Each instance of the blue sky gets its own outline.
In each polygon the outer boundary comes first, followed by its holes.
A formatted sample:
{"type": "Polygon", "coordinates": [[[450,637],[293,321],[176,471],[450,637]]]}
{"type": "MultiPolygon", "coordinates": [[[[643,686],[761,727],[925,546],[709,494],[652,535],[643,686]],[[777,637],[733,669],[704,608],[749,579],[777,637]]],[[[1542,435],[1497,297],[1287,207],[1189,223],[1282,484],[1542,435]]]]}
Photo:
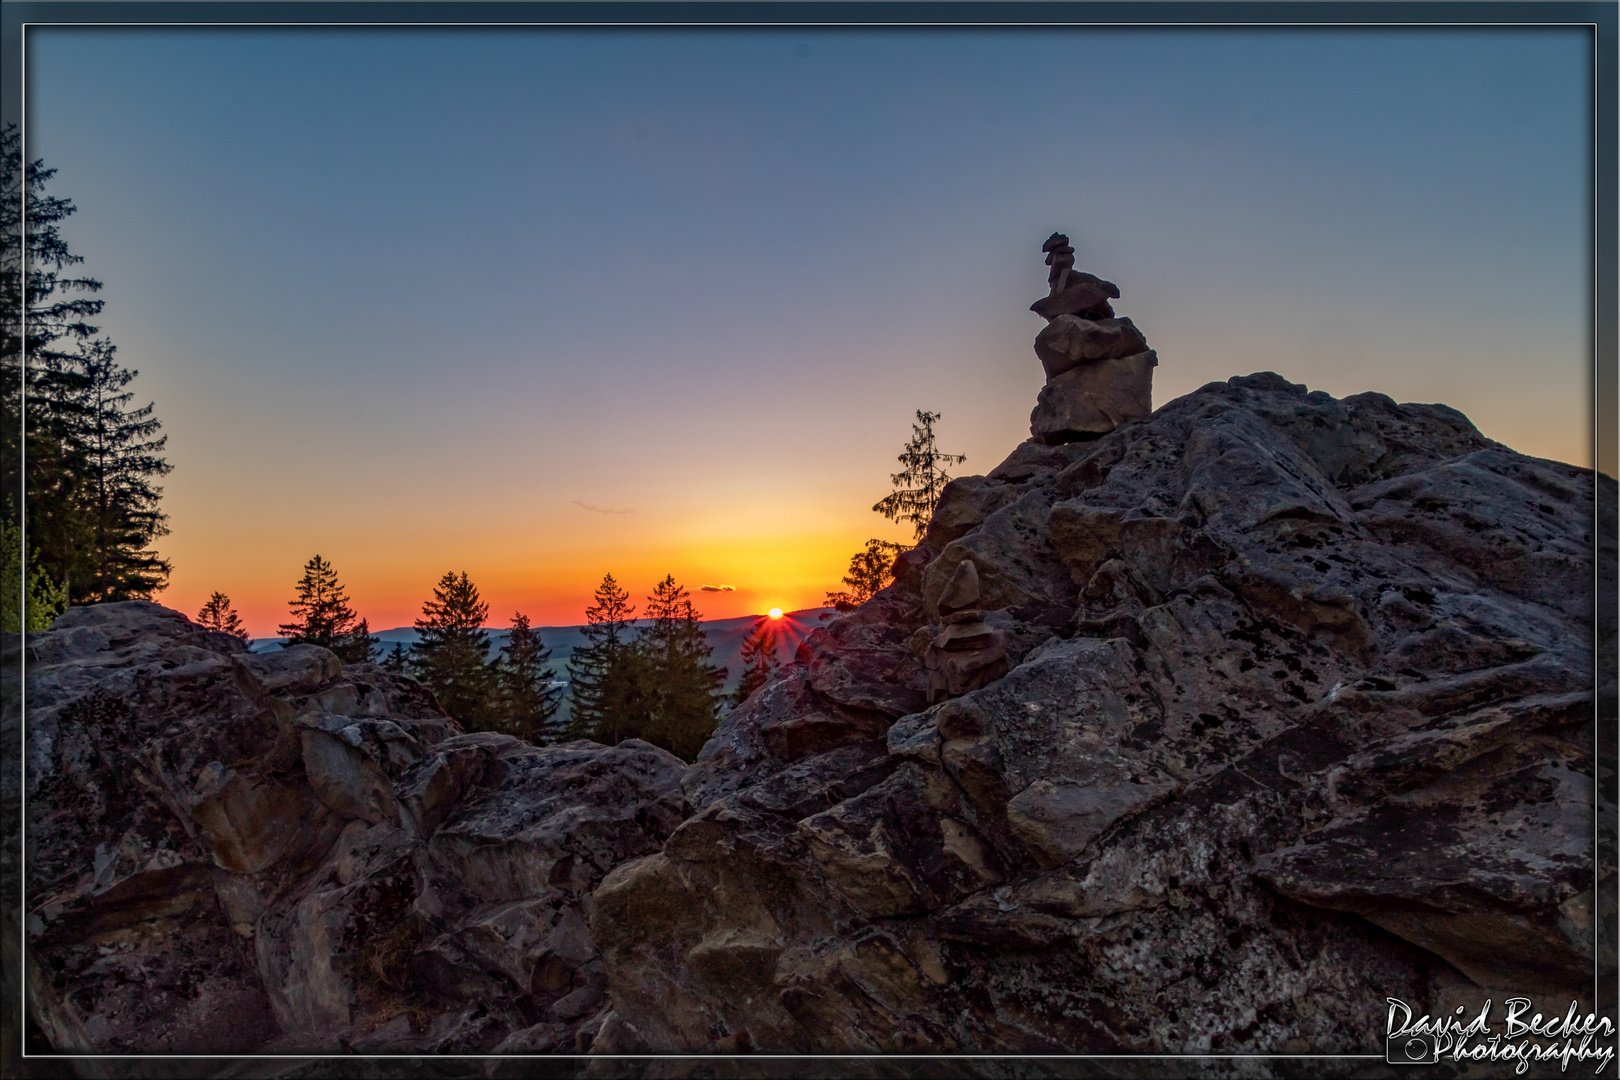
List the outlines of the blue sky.
{"type": "Polygon", "coordinates": [[[1082,268],[1110,279],[1158,355],[1156,405],[1214,379],[1268,369],[1340,396],[1367,390],[1462,408],[1486,434],[1525,452],[1589,465],[1590,37],[1572,29],[1059,30],[206,30],[32,29],[28,39],[27,152],[59,170],[53,189],[79,205],[64,232],[106,287],[104,325],[170,432],[173,584],[162,600],[189,609],[224,588],[264,633],[311,552],[332,558],[376,627],[406,621],[444,569],[467,569],[501,607],[522,606],[540,622],[571,622],[604,570],[643,592],[666,571],[692,586],[716,577],[736,585],[713,616],[814,603],[866,537],[906,535],[872,513],[917,408],[939,411],[942,446],[970,455],[963,472],[987,472],[1023,438],[1042,372],[1030,345],[1042,322],[1026,308],[1045,291],[1040,242],[1055,229],[1070,233],[1082,268]]]}

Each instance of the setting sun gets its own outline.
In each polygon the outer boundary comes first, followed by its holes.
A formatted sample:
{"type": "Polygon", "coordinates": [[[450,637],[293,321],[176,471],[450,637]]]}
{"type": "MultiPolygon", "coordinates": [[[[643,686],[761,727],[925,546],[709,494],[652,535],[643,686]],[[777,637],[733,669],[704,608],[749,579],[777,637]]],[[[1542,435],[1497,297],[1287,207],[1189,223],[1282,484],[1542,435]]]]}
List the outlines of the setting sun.
{"type": "Polygon", "coordinates": [[[782,609],[778,608],[771,608],[768,613],[769,617],[772,619],[777,619],[781,618],[783,614],[782,609]]]}

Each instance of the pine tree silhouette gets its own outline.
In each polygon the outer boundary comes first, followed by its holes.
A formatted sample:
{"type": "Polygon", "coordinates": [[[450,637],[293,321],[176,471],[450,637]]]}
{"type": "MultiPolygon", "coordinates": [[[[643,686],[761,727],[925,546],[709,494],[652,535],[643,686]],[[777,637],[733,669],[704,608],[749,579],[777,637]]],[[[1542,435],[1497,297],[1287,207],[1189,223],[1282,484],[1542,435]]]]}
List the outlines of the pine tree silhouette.
{"type": "Polygon", "coordinates": [[[545,745],[558,740],[562,733],[555,728],[555,719],[560,707],[561,689],[551,685],[552,675],[549,665],[551,654],[524,614],[516,613],[512,616],[510,634],[497,667],[503,727],[510,733],[538,745],[545,745]]]}
{"type": "Polygon", "coordinates": [[[489,638],[483,627],[489,610],[466,573],[447,572],[435,587],[433,598],[423,604],[423,617],[413,622],[420,638],[412,648],[412,667],[417,678],[434,692],[442,709],[469,730],[492,730],[499,726],[494,701],[497,685],[493,666],[488,662],[489,638]]]}
{"type": "Polygon", "coordinates": [[[912,522],[915,528],[915,537],[919,542],[924,535],[941,493],[950,478],[941,465],[965,462],[965,455],[946,454],[936,449],[933,424],[940,419],[940,414],[918,410],[913,428],[913,436],[897,459],[903,466],[902,471],[890,476],[896,490],[873,506],[873,510],[896,522],[912,522]]]}
{"type": "Polygon", "coordinates": [[[305,565],[303,575],[297,585],[297,596],[288,603],[293,619],[277,628],[287,639],[286,646],[307,643],[330,649],[345,663],[364,662],[370,659],[373,645],[367,621],[357,618],[331,564],[316,553],[305,565]]]}
{"type": "Polygon", "coordinates": [[[196,622],[207,629],[230,634],[245,642],[249,640],[249,634],[238,613],[234,609],[225,593],[215,591],[196,616],[196,622]]]}

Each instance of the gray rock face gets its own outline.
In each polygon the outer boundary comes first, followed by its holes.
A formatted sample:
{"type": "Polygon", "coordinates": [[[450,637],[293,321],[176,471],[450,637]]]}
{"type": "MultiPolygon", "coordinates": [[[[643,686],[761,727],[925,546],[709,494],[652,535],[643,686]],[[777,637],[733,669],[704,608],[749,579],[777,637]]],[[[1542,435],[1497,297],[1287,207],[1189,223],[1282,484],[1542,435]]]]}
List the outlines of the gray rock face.
{"type": "Polygon", "coordinates": [[[1593,565],[1616,551],[1595,551],[1590,516],[1596,481],[1612,500],[1613,481],[1489,443],[1456,411],[1365,394],[1340,401],[1266,373],[1209,385],[1095,441],[1021,446],[998,469],[948,486],[924,544],[900,560],[896,584],[809,642],[792,665],[731,715],[685,778],[692,812],[657,852],[621,863],[601,881],[590,909],[613,1007],[594,1044],[597,1051],[1066,1052],[1379,1053],[1386,996],[1438,1010],[1511,990],[1586,1002],[1592,983],[1593,565]],[[953,680],[940,659],[999,648],[1003,671],[953,680]],[[813,744],[770,735],[798,725],[820,732],[813,744]]]}
{"type": "MultiPolygon", "coordinates": [[[[1213,384],[1089,441],[1024,442],[994,471],[948,484],[922,543],[897,559],[895,585],[808,637],[790,664],[729,715],[691,768],[643,742],[537,748],[500,734],[462,732],[416,683],[308,646],[261,657],[152,603],[80,607],[29,639],[27,965],[29,1018],[54,1048],[81,1052],[646,1053],[1377,1053],[1387,996],[1439,1013],[1511,992],[1587,1003],[1593,962],[1593,714],[1613,725],[1613,673],[1593,672],[1592,641],[1616,636],[1611,608],[1594,624],[1592,572],[1617,556],[1590,528],[1594,494],[1614,504],[1614,481],[1491,444],[1454,410],[1364,394],[1339,401],[1264,373],[1213,384]]],[[[532,1062],[491,1063],[486,1075],[524,1075],[532,1062]]]]}
{"type": "Polygon", "coordinates": [[[1039,392],[1036,406],[1031,415],[1031,433],[1035,441],[1049,445],[1092,439],[1111,431],[1123,424],[1147,419],[1151,412],[1152,373],[1158,362],[1156,354],[1150,350],[1127,356],[1097,360],[1074,367],[1051,379],[1039,392]]]}
{"type": "Polygon", "coordinates": [[[133,602],[72,609],[45,632],[28,636],[27,974],[30,1019],[55,1049],[83,1053],[294,1053],[348,1046],[369,1052],[479,1052],[507,1042],[534,1052],[588,1045],[605,1015],[605,971],[583,910],[594,884],[625,859],[653,852],[686,814],[679,759],[636,740],[609,749],[586,741],[539,749],[502,734],[463,734],[420,685],[371,665],[344,666],[327,650],[305,645],[261,656],[154,603],[133,602]]]}
{"type": "Polygon", "coordinates": [[[1064,315],[1056,318],[1036,337],[1035,350],[1042,363],[1048,382],[1083,365],[1087,361],[1120,358],[1147,351],[1146,339],[1129,319],[1104,318],[1095,321],[1064,315]]]}

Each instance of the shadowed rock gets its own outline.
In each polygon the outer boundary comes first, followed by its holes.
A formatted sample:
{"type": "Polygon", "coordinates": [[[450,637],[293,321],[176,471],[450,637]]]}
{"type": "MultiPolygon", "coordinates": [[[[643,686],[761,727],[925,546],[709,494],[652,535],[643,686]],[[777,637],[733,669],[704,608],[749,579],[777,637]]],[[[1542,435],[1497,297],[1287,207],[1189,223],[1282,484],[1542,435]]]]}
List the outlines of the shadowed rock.
{"type": "Polygon", "coordinates": [[[817,646],[842,661],[837,681],[788,670],[732,715],[688,777],[693,813],[656,854],[618,866],[596,892],[591,928],[606,961],[613,1014],[597,1038],[598,1051],[1059,1052],[1379,1053],[1386,996],[1439,1008],[1512,989],[1584,1001],[1591,985],[1592,567],[1596,557],[1588,517],[1595,479],[1590,471],[1520,456],[1485,439],[1456,411],[1362,395],[1340,401],[1266,373],[1210,385],[1090,442],[1022,446],[987,476],[954,480],[906,573],[817,646]],[[907,678],[902,650],[918,660],[935,702],[897,718],[883,708],[884,742],[849,727],[845,747],[792,760],[760,733],[858,703],[878,704],[907,678]],[[1000,647],[1004,670],[981,680],[944,663],[1000,647]]]}
{"type": "Polygon", "coordinates": [[[261,656],[154,603],[132,602],[71,609],[47,631],[29,636],[27,965],[29,1018],[57,1050],[85,1053],[304,1053],[344,1045],[369,1052],[481,1052],[506,1042],[533,1051],[587,1046],[604,1018],[606,977],[582,910],[593,887],[614,865],[656,849],[688,812],[680,790],[683,762],[637,740],[611,748],[584,741],[540,749],[503,734],[463,734],[420,685],[371,665],[343,666],[329,650],[304,645],[261,656]]]}

